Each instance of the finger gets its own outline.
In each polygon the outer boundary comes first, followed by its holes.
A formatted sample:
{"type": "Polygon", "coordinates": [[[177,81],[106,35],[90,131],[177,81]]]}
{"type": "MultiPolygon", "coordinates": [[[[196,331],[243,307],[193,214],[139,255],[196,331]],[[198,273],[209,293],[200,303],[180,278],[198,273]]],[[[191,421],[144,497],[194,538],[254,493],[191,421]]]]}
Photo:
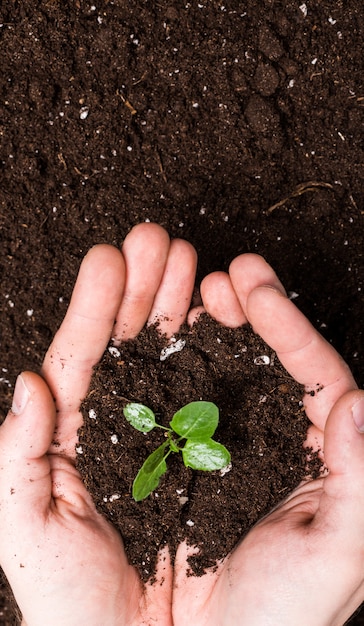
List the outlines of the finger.
{"type": "Polygon", "coordinates": [[[188,326],[192,327],[200,318],[202,314],[207,312],[203,306],[199,305],[192,308],[188,313],[187,318],[187,322],[188,326]]]}
{"type": "Polygon", "coordinates": [[[169,550],[168,546],[164,546],[159,549],[156,570],[152,580],[144,585],[144,602],[148,609],[147,613],[148,623],[159,624],[157,623],[173,624],[171,613],[172,609],[172,601],[174,574],[169,550]]]}
{"type": "Polygon", "coordinates": [[[247,299],[252,290],[259,286],[269,285],[275,288],[283,294],[286,293],[282,284],[272,268],[265,260],[264,258],[256,254],[249,253],[238,256],[234,259],[230,265],[229,270],[229,274],[231,282],[241,306],[246,316],[246,307],[247,299]]]}
{"type": "Polygon", "coordinates": [[[86,489],[84,484],[78,471],[72,463],[66,457],[54,454],[48,456],[51,471],[52,485],[52,496],[57,503],[59,512],[61,504],[64,503],[75,511],[79,517],[86,517],[92,513],[96,513],[96,509],[91,496],[86,489]]]}
{"type": "Polygon", "coordinates": [[[149,223],[143,223],[134,227],[127,236],[122,247],[122,252],[126,265],[126,277],[125,288],[122,301],[117,315],[114,336],[116,344],[123,340],[133,338],[138,334],[147,321],[157,292],[163,276],[169,252],[170,242],[167,232],[157,224],[149,223]]]}
{"type": "Polygon", "coordinates": [[[306,439],[304,443],[304,447],[309,449],[310,453],[313,452],[318,452],[320,457],[323,461],[324,438],[324,434],[322,430],[312,424],[308,429],[306,439]]]}
{"type": "Polygon", "coordinates": [[[360,546],[363,547],[364,527],[364,419],[364,390],[354,390],[341,397],[330,412],[325,429],[325,460],[329,473],[324,484],[324,490],[316,520],[317,524],[326,523],[331,519],[337,528],[350,529],[347,533],[347,538],[356,548],[360,553],[360,546]]]}
{"type": "MultiPolygon", "coordinates": [[[[28,512],[30,507],[45,511],[49,505],[51,494],[51,486],[49,462],[46,454],[53,435],[55,420],[55,407],[52,396],[44,380],[36,374],[29,372],[24,372],[17,380],[14,392],[13,405],[0,429],[0,509],[3,514],[6,509],[14,512],[10,515],[16,515],[16,511],[21,516],[28,512]]],[[[14,525],[18,519],[14,517],[14,525]]]]}
{"type": "Polygon", "coordinates": [[[205,308],[209,315],[225,326],[233,328],[237,328],[248,321],[240,303],[228,274],[223,272],[213,272],[205,277],[202,281],[200,288],[202,300],[205,308]]]}
{"type": "Polygon", "coordinates": [[[179,544],[175,559],[174,575],[173,598],[173,605],[175,614],[184,615],[184,623],[189,624],[198,624],[217,623],[208,619],[211,612],[210,606],[213,600],[212,592],[215,588],[219,576],[223,568],[223,561],[218,561],[215,565],[204,572],[203,576],[199,577],[192,573],[189,560],[199,553],[199,548],[188,544],[186,539],[179,544]]]}
{"type": "Polygon", "coordinates": [[[89,251],[82,262],[69,307],[62,325],[56,334],[45,357],[42,369],[42,373],[48,384],[56,401],[57,411],[57,440],[65,453],[73,455],[77,430],[82,423],[82,418],[79,412],[79,406],[89,387],[93,367],[100,359],[110,338],[124,288],[125,270],[123,257],[116,248],[106,245],[97,245],[89,251]]]}
{"type": "Polygon", "coordinates": [[[214,272],[205,277],[201,284],[201,291],[202,299],[208,313],[220,323],[229,327],[237,327],[247,322],[246,311],[246,301],[249,294],[253,289],[261,285],[272,285],[285,294],[284,287],[269,264],[260,255],[249,253],[236,257],[229,266],[229,274],[222,272],[214,272]]]}
{"type": "Polygon", "coordinates": [[[186,241],[180,239],[176,239],[171,242],[163,275],[148,318],[148,323],[153,323],[158,322],[159,328],[161,332],[169,337],[178,331],[185,320],[189,309],[193,292],[195,281],[197,262],[197,255],[193,246],[186,241]]]}
{"type": "Polygon", "coordinates": [[[249,294],[246,304],[247,316],[254,329],[276,353],[282,364],[295,380],[304,385],[307,392],[304,397],[306,412],[311,421],[319,428],[323,430],[328,414],[337,399],[347,391],[356,388],[356,384],[347,365],[335,350],[316,330],[292,302],[275,289],[270,287],[258,287],[249,294]]]}

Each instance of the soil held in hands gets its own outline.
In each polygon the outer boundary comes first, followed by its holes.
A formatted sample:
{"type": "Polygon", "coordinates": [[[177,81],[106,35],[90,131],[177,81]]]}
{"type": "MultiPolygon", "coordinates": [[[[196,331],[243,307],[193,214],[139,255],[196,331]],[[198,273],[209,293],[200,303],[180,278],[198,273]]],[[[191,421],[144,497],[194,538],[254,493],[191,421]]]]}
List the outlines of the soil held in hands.
{"type": "Polygon", "coordinates": [[[118,528],[123,538],[130,563],[137,567],[143,580],[149,580],[155,572],[158,550],[167,544],[173,561],[178,544],[185,539],[200,550],[190,560],[191,573],[199,575],[229,553],[254,524],[290,493],[309,472],[316,478],[322,466],[316,455],[311,455],[308,468],[304,444],[309,423],[303,409],[303,389],[283,369],[274,352],[247,326],[232,330],[223,327],[204,314],[192,329],[183,328],[176,339],[185,342],[183,349],[161,360],[161,353],[166,344],[166,338],[160,336],[154,326],[144,329],[136,339],[124,343],[118,348],[110,345],[95,369],[89,393],[82,406],[84,425],[79,432],[77,464],[87,488],[92,495],[99,511],[118,528]],[[133,500],[131,493],[133,480],[145,459],[164,439],[164,432],[158,428],[146,434],[136,431],[123,417],[123,407],[128,401],[142,402],[154,411],[160,424],[167,426],[175,411],[187,403],[196,400],[212,401],[220,408],[220,422],[214,438],[227,447],[232,456],[231,471],[211,472],[194,471],[184,466],[181,455],[171,454],[167,461],[168,469],[159,486],[148,498],[138,503],[133,500]]]}

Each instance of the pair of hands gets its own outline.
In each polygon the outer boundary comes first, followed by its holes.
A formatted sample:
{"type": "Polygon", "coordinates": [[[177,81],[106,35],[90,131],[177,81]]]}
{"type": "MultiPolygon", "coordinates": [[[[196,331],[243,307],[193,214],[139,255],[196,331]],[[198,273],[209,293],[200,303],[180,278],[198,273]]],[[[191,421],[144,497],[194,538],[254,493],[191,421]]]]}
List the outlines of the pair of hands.
{"type": "Polygon", "coordinates": [[[347,365],[285,296],[284,288],[273,271],[259,255],[241,255],[232,262],[228,274],[217,272],[206,277],[200,286],[203,308],[221,323],[235,328],[248,321],[277,354],[287,371],[310,391],[322,384],[321,393],[305,396],[305,410],[312,423],[307,442],[323,450],[329,473],[323,478],[302,484],[276,509],[256,525],[219,567],[201,578],[188,577],[187,558],[192,548],[181,543],[173,569],[166,553],[161,554],[156,584],[143,587],[134,568],[128,564],[120,537],[116,530],[98,514],[74,466],[77,430],[83,421],[78,408],[89,387],[93,366],[99,361],[111,335],[116,343],[135,336],[145,324],[159,320],[162,331],[172,336],[186,319],[192,324],[202,307],[189,310],[194,285],[197,259],[194,248],[183,240],[170,240],[165,230],[154,224],[139,224],[126,237],[121,253],[111,246],[98,245],[89,252],[82,263],[68,312],[46,355],[41,377],[27,371],[18,378],[12,408],[0,430],[0,561],[22,612],[24,626],[58,625],[117,626],[223,625],[342,626],[364,598],[364,392],[358,390],[347,365]]]}

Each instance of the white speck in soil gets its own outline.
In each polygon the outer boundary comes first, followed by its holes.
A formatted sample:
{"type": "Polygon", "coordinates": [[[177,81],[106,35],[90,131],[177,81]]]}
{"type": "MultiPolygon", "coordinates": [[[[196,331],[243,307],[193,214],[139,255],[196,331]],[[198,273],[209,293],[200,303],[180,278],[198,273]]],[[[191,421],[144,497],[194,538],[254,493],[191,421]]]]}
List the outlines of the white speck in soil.
{"type": "Polygon", "coordinates": [[[185,340],[180,339],[178,341],[171,339],[171,343],[168,347],[163,348],[160,354],[160,360],[163,361],[167,359],[171,354],[182,351],[186,343],[185,340]]]}
{"type": "Polygon", "coordinates": [[[110,346],[108,349],[109,353],[115,358],[120,357],[120,352],[116,347],[110,346]]]}
{"type": "Polygon", "coordinates": [[[119,494],[114,494],[109,497],[109,502],[112,502],[121,498],[121,495],[119,494]]]}
{"type": "Polygon", "coordinates": [[[293,300],[299,297],[299,294],[298,293],[294,291],[290,291],[288,294],[288,298],[291,300],[293,300]]]}
{"type": "Polygon", "coordinates": [[[254,364],[257,365],[269,365],[270,363],[270,357],[267,355],[260,355],[254,359],[254,364]]]}
{"type": "Polygon", "coordinates": [[[307,5],[304,3],[300,5],[299,8],[303,14],[304,16],[305,17],[306,17],[308,12],[307,5]]]}
{"type": "Polygon", "coordinates": [[[226,473],[230,472],[232,468],[232,464],[230,462],[228,465],[223,468],[219,471],[220,476],[223,477],[226,473]]]}
{"type": "Polygon", "coordinates": [[[87,118],[89,113],[89,108],[85,106],[81,107],[79,115],[80,115],[80,119],[83,120],[87,118]]]}

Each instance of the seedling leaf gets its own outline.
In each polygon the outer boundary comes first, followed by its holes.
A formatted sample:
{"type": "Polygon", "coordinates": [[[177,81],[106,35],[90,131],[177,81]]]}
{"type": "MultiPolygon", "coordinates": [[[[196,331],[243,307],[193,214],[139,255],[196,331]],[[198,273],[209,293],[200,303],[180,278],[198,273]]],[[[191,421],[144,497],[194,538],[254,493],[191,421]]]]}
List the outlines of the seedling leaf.
{"type": "Polygon", "coordinates": [[[147,433],[153,429],[156,425],[155,416],[152,410],[148,407],[142,404],[138,403],[128,403],[123,410],[124,415],[128,422],[138,431],[147,433]]]}
{"type": "Polygon", "coordinates": [[[211,402],[199,401],[188,403],[175,413],[170,424],[171,428],[180,436],[187,439],[204,440],[212,437],[217,427],[219,418],[219,411],[217,406],[211,402]]]}
{"type": "Polygon", "coordinates": [[[166,459],[169,453],[170,452],[164,453],[169,442],[165,442],[152,453],[147,458],[140,469],[133,483],[132,495],[135,501],[140,501],[147,497],[150,493],[156,489],[159,483],[160,478],[167,470],[166,459]]]}
{"type": "Polygon", "coordinates": [[[140,469],[133,483],[132,494],[135,501],[140,501],[144,499],[159,486],[160,477],[167,471],[166,459],[172,453],[181,452],[185,466],[198,470],[208,471],[219,470],[227,467],[230,463],[230,454],[224,446],[211,438],[217,428],[219,417],[219,411],[217,406],[211,402],[197,401],[186,405],[176,412],[167,428],[157,423],[153,411],[143,404],[135,403],[128,403],[122,412],[128,421],[136,430],[146,433],[156,427],[163,429],[166,433],[166,441],[149,455],[140,469]],[[187,441],[182,449],[181,442],[182,438],[187,441]]]}
{"type": "Polygon", "coordinates": [[[226,448],[221,444],[211,439],[207,439],[206,441],[198,441],[188,440],[182,450],[183,461],[186,466],[196,470],[210,471],[222,469],[228,465],[231,459],[230,454],[226,448]]]}

